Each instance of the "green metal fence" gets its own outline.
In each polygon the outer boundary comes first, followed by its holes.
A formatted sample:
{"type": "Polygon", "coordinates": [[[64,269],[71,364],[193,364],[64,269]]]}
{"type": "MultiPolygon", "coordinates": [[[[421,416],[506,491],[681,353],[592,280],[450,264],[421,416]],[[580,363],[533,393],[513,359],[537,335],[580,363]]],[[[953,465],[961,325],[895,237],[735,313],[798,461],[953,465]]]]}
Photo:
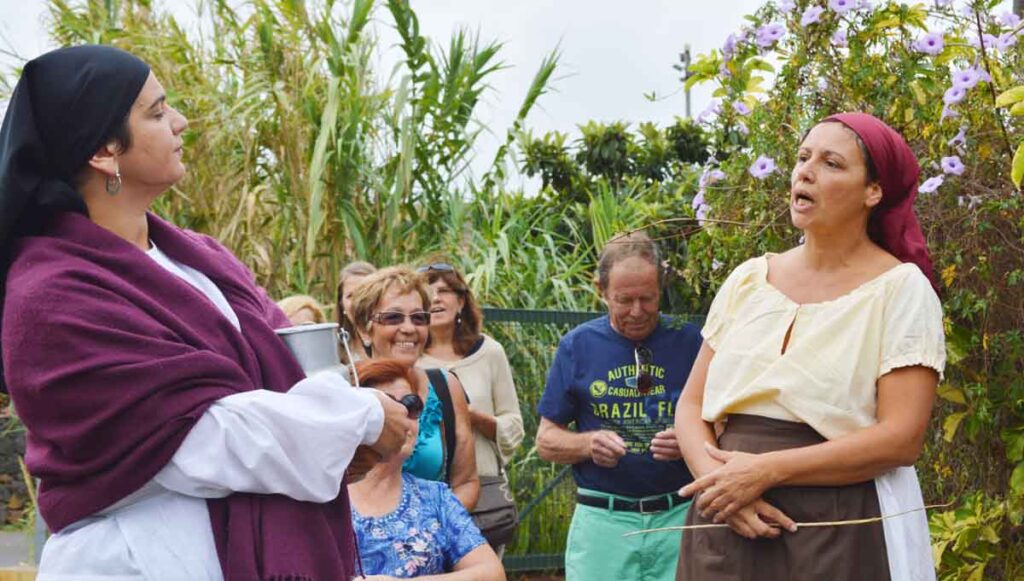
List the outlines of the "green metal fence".
{"type": "MultiPolygon", "coordinates": [[[[502,344],[509,358],[515,379],[527,438],[507,467],[510,483],[520,510],[521,523],[516,540],[507,547],[504,561],[506,572],[561,570],[569,524],[575,504],[575,487],[569,467],[545,462],[537,457],[534,439],[539,421],[536,406],[542,394],[548,370],[561,337],[573,327],[604,314],[600,312],[582,312],[500,309],[484,308],[485,332],[502,344]]],[[[705,317],[698,315],[675,315],[687,321],[702,325],[705,317]]]]}

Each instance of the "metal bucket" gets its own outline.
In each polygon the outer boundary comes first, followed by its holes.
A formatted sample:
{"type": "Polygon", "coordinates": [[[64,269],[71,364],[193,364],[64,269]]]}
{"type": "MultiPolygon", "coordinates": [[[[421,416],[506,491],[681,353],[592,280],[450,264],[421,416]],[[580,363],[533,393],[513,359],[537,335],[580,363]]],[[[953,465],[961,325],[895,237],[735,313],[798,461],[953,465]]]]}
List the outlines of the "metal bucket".
{"type": "Polygon", "coordinates": [[[318,371],[331,368],[346,369],[339,360],[338,349],[340,339],[338,323],[321,323],[294,326],[275,330],[276,334],[281,338],[292,353],[308,376],[318,371]]]}

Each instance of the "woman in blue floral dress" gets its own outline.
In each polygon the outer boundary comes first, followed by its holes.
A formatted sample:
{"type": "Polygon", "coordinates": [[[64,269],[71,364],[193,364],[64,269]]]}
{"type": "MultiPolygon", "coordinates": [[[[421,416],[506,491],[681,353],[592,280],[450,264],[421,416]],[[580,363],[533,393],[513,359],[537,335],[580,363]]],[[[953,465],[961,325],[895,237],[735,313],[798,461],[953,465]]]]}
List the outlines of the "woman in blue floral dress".
{"type": "MultiPolygon", "coordinates": [[[[402,472],[402,465],[412,452],[417,436],[415,429],[397,456],[383,458],[362,480],[349,486],[353,519],[363,571],[369,580],[385,580],[428,576],[432,579],[450,581],[496,581],[505,579],[502,565],[477,528],[465,508],[443,482],[428,481],[402,472]]],[[[376,388],[398,401],[414,393],[411,386],[415,380],[412,369],[390,358],[359,361],[356,368],[361,384],[376,388]]]]}

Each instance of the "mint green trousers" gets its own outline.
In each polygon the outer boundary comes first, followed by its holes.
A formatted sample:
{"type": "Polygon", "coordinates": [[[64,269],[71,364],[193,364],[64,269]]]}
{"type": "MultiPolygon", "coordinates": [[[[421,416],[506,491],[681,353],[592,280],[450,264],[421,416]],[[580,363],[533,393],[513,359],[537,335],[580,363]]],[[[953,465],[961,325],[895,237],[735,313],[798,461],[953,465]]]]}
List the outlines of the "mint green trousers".
{"type": "MultiPolygon", "coordinates": [[[[666,511],[650,514],[610,510],[577,504],[569,530],[565,558],[566,581],[675,581],[681,539],[681,531],[651,533],[624,537],[625,533],[646,529],[683,525],[690,503],[679,498],[680,504],[666,511]]],[[[617,497],[609,494],[579,488],[581,494],[598,497],[617,497]]]]}

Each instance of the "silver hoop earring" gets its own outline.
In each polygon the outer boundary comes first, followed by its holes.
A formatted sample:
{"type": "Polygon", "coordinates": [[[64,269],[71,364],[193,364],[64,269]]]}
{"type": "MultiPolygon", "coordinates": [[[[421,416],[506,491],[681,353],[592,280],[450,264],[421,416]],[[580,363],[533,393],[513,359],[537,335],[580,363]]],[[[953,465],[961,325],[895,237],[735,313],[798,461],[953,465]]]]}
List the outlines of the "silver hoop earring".
{"type": "Polygon", "coordinates": [[[107,193],[112,196],[118,194],[121,189],[122,185],[121,175],[120,174],[119,169],[116,169],[114,178],[109,176],[106,179],[105,188],[107,193]]]}

